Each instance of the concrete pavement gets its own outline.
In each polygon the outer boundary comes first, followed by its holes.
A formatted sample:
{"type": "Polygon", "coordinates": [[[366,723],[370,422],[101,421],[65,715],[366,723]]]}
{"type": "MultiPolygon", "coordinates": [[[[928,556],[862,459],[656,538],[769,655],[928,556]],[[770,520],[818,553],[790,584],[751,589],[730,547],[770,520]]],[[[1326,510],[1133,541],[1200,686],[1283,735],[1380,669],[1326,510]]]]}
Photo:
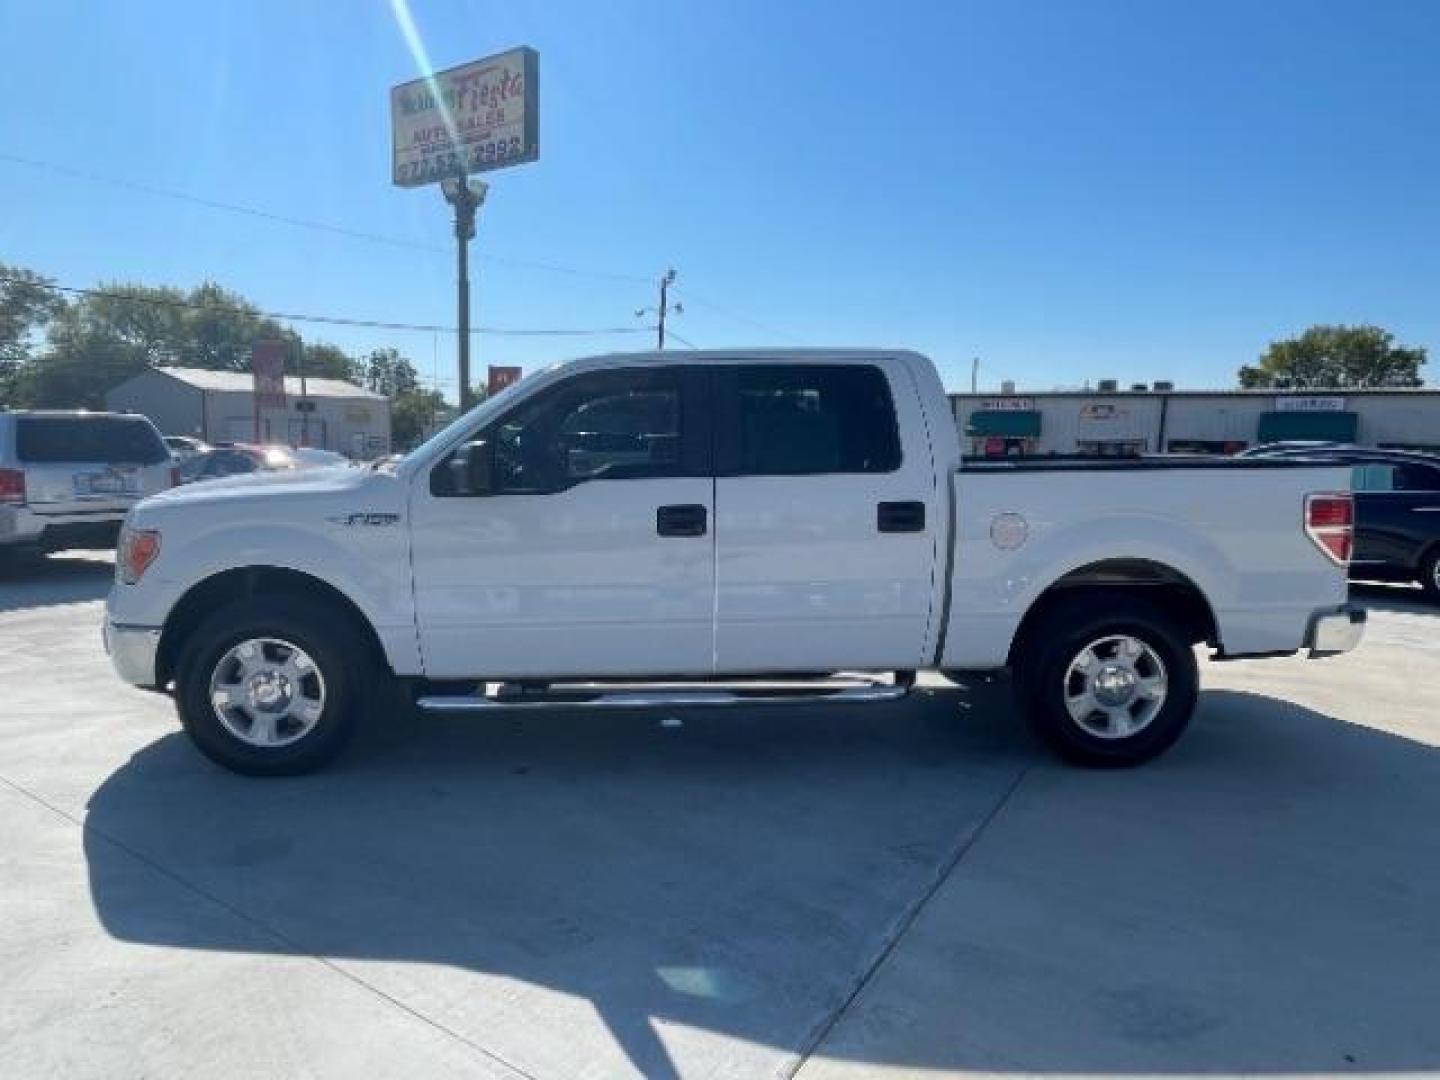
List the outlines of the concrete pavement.
{"type": "Polygon", "coordinates": [[[894,1076],[931,1072],[1415,1072],[1440,1068],[1438,1001],[1440,692],[1433,688],[1440,618],[1394,591],[1377,593],[1371,646],[1342,660],[1206,666],[1207,694],[1195,729],[1172,755],[1140,771],[1087,773],[1051,764],[1017,728],[1001,686],[935,687],[896,707],[689,714],[676,727],[649,713],[492,720],[422,719],[366,735],[333,772],[288,781],[247,781],[210,767],[177,732],[168,700],[120,686],[100,654],[96,626],[109,566],[70,556],[0,584],[0,983],[0,1073],[19,1076],[803,1076],[894,1076]]]}

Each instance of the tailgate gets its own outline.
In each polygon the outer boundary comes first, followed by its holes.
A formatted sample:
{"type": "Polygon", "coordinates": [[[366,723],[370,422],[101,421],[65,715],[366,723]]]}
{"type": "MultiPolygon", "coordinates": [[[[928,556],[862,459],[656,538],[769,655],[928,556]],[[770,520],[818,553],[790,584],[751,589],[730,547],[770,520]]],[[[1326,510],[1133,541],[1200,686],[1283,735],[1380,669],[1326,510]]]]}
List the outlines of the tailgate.
{"type": "Polygon", "coordinates": [[[169,487],[169,467],[87,461],[78,462],[26,464],[25,469],[27,502],[36,514],[96,514],[110,512],[123,514],[141,498],[169,487]]]}

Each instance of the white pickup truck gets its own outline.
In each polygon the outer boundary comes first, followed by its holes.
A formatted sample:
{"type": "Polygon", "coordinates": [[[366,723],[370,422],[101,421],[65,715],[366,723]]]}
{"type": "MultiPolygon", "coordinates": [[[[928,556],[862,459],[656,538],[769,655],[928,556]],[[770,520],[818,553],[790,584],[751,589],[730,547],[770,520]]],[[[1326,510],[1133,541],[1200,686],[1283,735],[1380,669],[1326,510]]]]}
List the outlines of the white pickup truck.
{"type": "Polygon", "coordinates": [[[603,356],[560,365],[526,379],[477,407],[403,459],[374,466],[236,478],[165,492],[137,505],[124,526],[104,634],[116,671],[131,684],[173,691],[181,721],[204,754],[241,773],[304,772],[332,758],[386,681],[405,680],[422,710],[886,700],[906,694],[918,671],[1012,670],[1018,703],[1044,742],[1070,760],[1095,764],[1133,763],[1157,756],[1182,734],[1197,700],[1197,643],[1224,657],[1349,651],[1362,637],[1364,613],[1346,604],[1352,513],[1349,470],[1283,459],[966,463],[945,390],[927,359],[902,351],[812,350],[603,356]]]}

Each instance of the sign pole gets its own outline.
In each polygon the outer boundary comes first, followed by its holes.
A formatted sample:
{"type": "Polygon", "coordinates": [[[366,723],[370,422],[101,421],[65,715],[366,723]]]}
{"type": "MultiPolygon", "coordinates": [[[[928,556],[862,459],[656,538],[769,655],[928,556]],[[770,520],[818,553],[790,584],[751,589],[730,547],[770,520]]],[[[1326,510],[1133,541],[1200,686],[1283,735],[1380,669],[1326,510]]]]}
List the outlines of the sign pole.
{"type": "Polygon", "coordinates": [[[458,330],[459,400],[462,413],[468,410],[473,403],[470,376],[471,343],[470,320],[471,313],[468,246],[475,233],[475,222],[477,210],[484,202],[488,187],[483,181],[461,177],[443,182],[442,191],[455,210],[454,230],[457,244],[457,324],[458,330]]]}

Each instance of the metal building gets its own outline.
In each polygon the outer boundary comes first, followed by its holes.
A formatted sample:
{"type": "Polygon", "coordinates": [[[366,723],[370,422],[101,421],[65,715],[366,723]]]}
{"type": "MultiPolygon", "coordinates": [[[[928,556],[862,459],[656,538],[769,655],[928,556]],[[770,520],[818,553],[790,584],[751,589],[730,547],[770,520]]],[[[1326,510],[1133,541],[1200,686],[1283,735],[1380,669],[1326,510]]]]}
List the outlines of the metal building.
{"type": "Polygon", "coordinates": [[[1075,454],[1118,456],[1153,452],[1234,453],[1256,444],[1284,440],[1323,440],[1440,451],[1440,388],[1289,392],[1272,390],[1176,391],[1159,384],[1154,388],[1059,391],[1029,394],[951,394],[952,409],[967,453],[984,456],[1075,454]]]}
{"type": "Polygon", "coordinates": [[[384,396],[342,380],[307,377],[302,397],[300,378],[286,375],[284,405],[256,408],[252,376],[248,373],[177,367],[152,368],[120,384],[106,394],[107,409],[145,414],[166,435],[192,435],[210,442],[253,442],[311,446],[341,452],[361,459],[380,456],[390,451],[391,433],[390,403],[384,396]]]}

